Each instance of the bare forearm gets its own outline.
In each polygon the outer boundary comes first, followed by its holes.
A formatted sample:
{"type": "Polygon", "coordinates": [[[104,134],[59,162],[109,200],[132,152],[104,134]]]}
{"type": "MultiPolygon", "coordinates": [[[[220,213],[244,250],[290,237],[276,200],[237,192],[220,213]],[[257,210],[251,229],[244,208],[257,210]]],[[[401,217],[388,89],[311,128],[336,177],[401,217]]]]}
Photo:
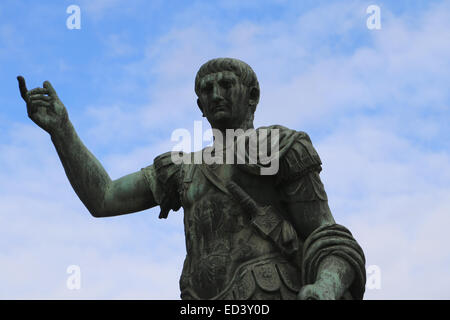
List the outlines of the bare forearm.
{"type": "Polygon", "coordinates": [[[333,296],[337,299],[341,298],[347,289],[349,288],[353,281],[355,276],[354,272],[351,266],[348,262],[341,258],[336,256],[330,255],[325,258],[320,265],[318,270],[317,277],[316,281],[318,286],[324,288],[324,290],[330,290],[333,296]]]}
{"type": "Polygon", "coordinates": [[[78,136],[70,120],[66,120],[68,121],[50,135],[64,168],[67,176],[74,190],[80,199],[88,209],[92,215],[97,216],[103,207],[105,194],[111,183],[111,179],[101,164],[89,150],[87,149],[78,136]]]}

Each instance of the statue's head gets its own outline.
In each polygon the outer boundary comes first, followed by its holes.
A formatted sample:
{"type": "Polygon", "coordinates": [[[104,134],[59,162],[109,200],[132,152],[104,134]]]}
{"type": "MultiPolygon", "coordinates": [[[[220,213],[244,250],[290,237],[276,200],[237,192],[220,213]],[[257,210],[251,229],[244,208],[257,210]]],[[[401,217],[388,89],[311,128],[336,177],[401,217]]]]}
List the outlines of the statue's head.
{"type": "Polygon", "coordinates": [[[229,58],[218,58],[209,61],[202,65],[197,73],[195,81],[195,91],[198,97],[197,103],[205,118],[206,117],[212,126],[220,129],[231,128],[235,129],[244,127],[249,128],[253,128],[253,118],[259,99],[260,94],[259,85],[256,75],[250,66],[241,60],[229,58]]]}

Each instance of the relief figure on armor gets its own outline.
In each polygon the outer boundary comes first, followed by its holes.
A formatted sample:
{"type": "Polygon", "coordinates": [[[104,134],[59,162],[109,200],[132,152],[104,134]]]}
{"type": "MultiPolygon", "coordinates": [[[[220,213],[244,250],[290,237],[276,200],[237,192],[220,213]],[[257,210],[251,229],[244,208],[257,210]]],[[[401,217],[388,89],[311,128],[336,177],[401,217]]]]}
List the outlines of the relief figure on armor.
{"type": "MultiPolygon", "coordinates": [[[[364,253],[348,229],[336,223],[329,209],[327,195],[319,175],[322,163],[306,132],[289,129],[278,124],[255,129],[253,125],[254,114],[259,101],[260,89],[256,74],[249,65],[239,59],[219,58],[208,61],[201,66],[195,78],[195,90],[200,111],[210,124],[214,135],[213,146],[207,148],[227,159],[239,157],[235,142],[247,140],[245,133],[228,138],[226,132],[231,129],[241,132],[277,132],[277,149],[275,155],[279,167],[273,174],[262,174],[260,169],[267,165],[258,160],[252,163],[231,164],[227,162],[209,163],[205,161],[174,161],[173,151],[159,155],[147,167],[113,181],[100,163],[79,138],[71,122],[66,108],[49,82],[44,82],[43,87],[27,90],[24,77],[18,76],[20,93],[26,104],[28,115],[38,126],[49,133],[73,189],[94,218],[109,217],[141,211],[159,205],[161,210],[159,217],[166,218],[171,210],[177,211],[183,206],[186,243],[186,256],[180,280],[181,299],[363,299],[366,278],[364,253]]],[[[181,153],[184,159],[194,159],[197,155],[204,156],[206,148],[197,152],[181,153]]]]}

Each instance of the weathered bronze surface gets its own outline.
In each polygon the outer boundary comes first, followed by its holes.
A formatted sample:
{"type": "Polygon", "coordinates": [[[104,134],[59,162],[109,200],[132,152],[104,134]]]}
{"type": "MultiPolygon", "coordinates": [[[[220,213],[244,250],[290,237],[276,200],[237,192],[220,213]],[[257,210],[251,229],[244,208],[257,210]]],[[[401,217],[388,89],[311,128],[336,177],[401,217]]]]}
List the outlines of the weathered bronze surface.
{"type": "MultiPolygon", "coordinates": [[[[173,160],[173,154],[168,152],[155,158],[154,164],[116,180],[112,181],[100,163],[80,140],[68,116],[67,110],[48,81],[44,82],[43,87],[28,91],[23,77],[18,76],[20,92],[27,105],[28,116],[39,126],[49,133],[71,184],[80,199],[94,217],[108,217],[140,211],[159,205],[161,209],[160,218],[166,218],[170,210],[176,211],[183,206],[187,254],[180,281],[181,297],[185,299],[363,299],[366,278],[364,253],[347,228],[335,223],[329,208],[327,196],[319,176],[322,163],[307,133],[277,125],[255,129],[255,133],[277,129],[277,155],[278,170],[272,174],[261,174],[262,162],[237,164],[194,162],[195,153],[183,154],[193,161],[178,162],[173,160]]],[[[247,64],[237,59],[220,58],[206,62],[198,71],[195,81],[198,107],[214,129],[214,154],[238,156],[234,142],[247,138],[243,135],[220,141],[219,135],[226,137],[227,129],[252,130],[254,113],[260,97],[258,81],[254,72],[247,64]]]]}

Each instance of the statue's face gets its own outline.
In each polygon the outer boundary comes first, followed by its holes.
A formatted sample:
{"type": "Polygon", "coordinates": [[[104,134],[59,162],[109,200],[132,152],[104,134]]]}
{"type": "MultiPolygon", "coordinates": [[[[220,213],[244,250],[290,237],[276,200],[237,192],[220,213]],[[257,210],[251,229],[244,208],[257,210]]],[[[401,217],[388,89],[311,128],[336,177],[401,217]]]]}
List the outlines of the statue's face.
{"type": "Polygon", "coordinates": [[[240,126],[246,118],[249,111],[249,92],[248,87],[241,83],[241,80],[233,72],[227,71],[223,71],[206,75],[200,80],[199,91],[198,104],[204,115],[213,127],[218,128],[236,128],[240,126]]]}

